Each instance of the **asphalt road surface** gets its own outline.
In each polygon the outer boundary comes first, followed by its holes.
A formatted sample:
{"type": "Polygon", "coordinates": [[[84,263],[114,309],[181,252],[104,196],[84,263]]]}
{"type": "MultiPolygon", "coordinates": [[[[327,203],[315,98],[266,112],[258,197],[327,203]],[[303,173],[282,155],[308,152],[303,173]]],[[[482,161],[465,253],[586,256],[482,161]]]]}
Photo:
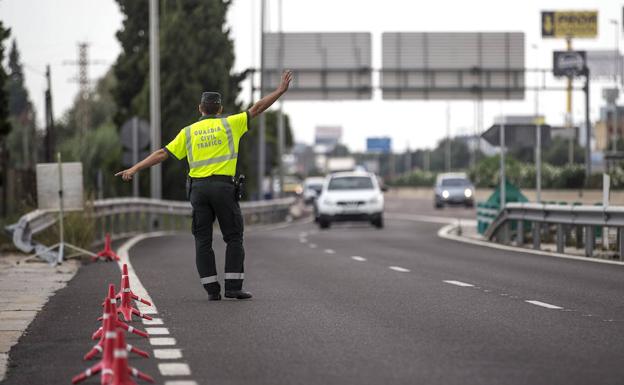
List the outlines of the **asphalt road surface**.
{"type": "MultiPolygon", "coordinates": [[[[497,250],[440,239],[436,234],[441,225],[406,219],[386,219],[386,228],[379,230],[364,224],[342,224],[321,232],[311,223],[297,223],[286,226],[249,230],[246,234],[246,288],[255,293],[253,300],[209,302],[200,286],[194,264],[193,240],[190,235],[165,236],[142,241],[130,250],[132,265],[158,307],[159,314],[192,374],[179,377],[205,384],[624,384],[624,267],[497,250]]],[[[94,264],[83,267],[69,286],[53,297],[14,350],[6,384],[63,384],[86,365],[79,359],[90,347],[89,335],[96,325],[94,318],[99,311],[95,298],[103,296],[107,281],[118,281],[116,267],[111,264],[94,264]]],[[[474,217],[474,212],[462,208],[434,211],[429,201],[389,201],[387,210],[413,216],[474,217]]],[[[132,364],[154,376],[160,384],[168,380],[157,367],[158,360],[131,359],[132,364]]],[[[142,348],[151,348],[147,342],[135,337],[131,342],[142,348]]],[[[223,256],[223,241],[215,240],[216,255],[223,256]]]]}

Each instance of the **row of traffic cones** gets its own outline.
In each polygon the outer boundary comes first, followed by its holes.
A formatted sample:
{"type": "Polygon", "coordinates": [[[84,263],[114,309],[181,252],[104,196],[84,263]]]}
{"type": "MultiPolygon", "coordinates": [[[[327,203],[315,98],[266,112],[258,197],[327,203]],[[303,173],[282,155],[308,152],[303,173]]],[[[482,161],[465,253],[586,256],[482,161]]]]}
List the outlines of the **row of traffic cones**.
{"type": "MultiPolygon", "coordinates": [[[[131,353],[148,359],[149,353],[130,344],[126,343],[125,331],[146,338],[148,337],[148,333],[127,324],[132,321],[132,315],[149,320],[153,319],[132,306],[132,301],[139,301],[151,307],[150,302],[135,295],[130,287],[127,265],[125,263],[122,268],[121,288],[117,294],[113,284],[109,285],[107,294],[103,303],[103,315],[97,320],[101,321],[101,326],[92,334],[92,339],[99,341],[84,355],[83,360],[91,360],[99,356],[101,357],[99,362],[72,378],[72,383],[77,384],[92,376],[99,374],[102,385],[137,385],[130,376],[153,383],[153,378],[146,374],[134,368],[129,366],[127,356],[131,353]],[[123,316],[124,321],[119,318],[119,314],[123,316]]],[[[107,234],[104,250],[97,255],[107,253],[114,256],[107,260],[119,259],[110,247],[110,238],[107,234]]]]}

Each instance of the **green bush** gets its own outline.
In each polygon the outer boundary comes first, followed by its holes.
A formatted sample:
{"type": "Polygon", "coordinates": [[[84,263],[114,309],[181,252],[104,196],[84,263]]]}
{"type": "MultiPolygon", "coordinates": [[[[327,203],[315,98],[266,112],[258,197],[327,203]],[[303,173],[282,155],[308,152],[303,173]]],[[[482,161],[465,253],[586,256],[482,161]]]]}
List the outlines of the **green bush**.
{"type": "Polygon", "coordinates": [[[435,181],[436,175],[435,173],[419,170],[415,170],[411,172],[400,176],[389,183],[389,185],[396,186],[404,186],[425,187],[429,187],[433,186],[435,181]]]}

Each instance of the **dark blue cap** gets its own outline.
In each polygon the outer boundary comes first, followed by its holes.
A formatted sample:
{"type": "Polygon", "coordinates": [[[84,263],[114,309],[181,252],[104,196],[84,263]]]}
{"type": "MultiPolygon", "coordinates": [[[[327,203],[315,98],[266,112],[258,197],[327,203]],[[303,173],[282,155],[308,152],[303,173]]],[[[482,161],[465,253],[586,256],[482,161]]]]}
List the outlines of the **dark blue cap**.
{"type": "Polygon", "coordinates": [[[217,92],[203,92],[202,94],[200,103],[203,104],[221,104],[221,94],[217,92]]]}

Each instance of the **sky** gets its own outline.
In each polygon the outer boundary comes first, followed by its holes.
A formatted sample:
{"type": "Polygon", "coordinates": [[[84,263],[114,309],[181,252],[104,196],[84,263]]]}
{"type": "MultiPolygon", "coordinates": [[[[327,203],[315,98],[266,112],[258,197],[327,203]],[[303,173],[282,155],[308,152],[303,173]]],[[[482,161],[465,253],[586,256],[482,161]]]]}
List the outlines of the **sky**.
{"type": "MultiPolygon", "coordinates": [[[[599,34],[597,39],[580,39],[573,41],[576,49],[614,49],[616,28],[609,20],[615,19],[619,22],[618,35],[622,41],[622,10],[624,0],[472,0],[439,0],[435,1],[397,0],[374,1],[370,0],[267,0],[267,31],[277,31],[279,24],[279,4],[282,3],[282,31],[287,32],[372,32],[373,68],[381,68],[381,32],[525,32],[526,67],[550,68],[552,64],[552,51],[566,48],[563,39],[541,39],[540,10],[599,10],[599,34]]],[[[114,34],[121,27],[122,17],[114,0],[0,0],[0,18],[12,31],[12,38],[16,38],[25,66],[27,86],[41,122],[43,115],[44,72],[46,63],[51,65],[55,116],[59,117],[69,108],[79,88],[75,81],[77,66],[68,63],[77,59],[77,42],[86,41],[90,43],[89,59],[99,62],[89,67],[89,76],[93,79],[101,77],[114,62],[121,49],[114,34]]],[[[313,143],[315,126],[343,126],[343,143],[357,151],[364,150],[367,136],[391,136],[394,151],[400,152],[408,148],[431,148],[446,135],[446,101],[382,101],[380,92],[376,90],[371,101],[287,101],[282,108],[289,114],[296,141],[313,143]]],[[[258,66],[260,59],[260,0],[234,0],[228,15],[228,22],[235,45],[235,72],[258,66]]],[[[492,124],[494,117],[503,114],[533,114],[535,110],[534,92],[527,92],[524,101],[484,102],[484,129],[492,124]]],[[[453,101],[450,105],[450,125],[452,135],[473,133],[475,129],[474,116],[474,103],[469,101],[453,101]]],[[[541,92],[539,108],[551,125],[562,125],[564,120],[565,94],[561,92],[541,92]]],[[[592,83],[591,115],[594,120],[599,116],[602,88],[613,86],[610,81],[596,81],[592,83]]],[[[573,102],[574,121],[584,120],[583,93],[575,92],[573,102]]],[[[249,85],[247,81],[239,98],[246,103],[249,98],[249,85]]],[[[375,75],[373,84],[379,84],[375,75]]]]}

